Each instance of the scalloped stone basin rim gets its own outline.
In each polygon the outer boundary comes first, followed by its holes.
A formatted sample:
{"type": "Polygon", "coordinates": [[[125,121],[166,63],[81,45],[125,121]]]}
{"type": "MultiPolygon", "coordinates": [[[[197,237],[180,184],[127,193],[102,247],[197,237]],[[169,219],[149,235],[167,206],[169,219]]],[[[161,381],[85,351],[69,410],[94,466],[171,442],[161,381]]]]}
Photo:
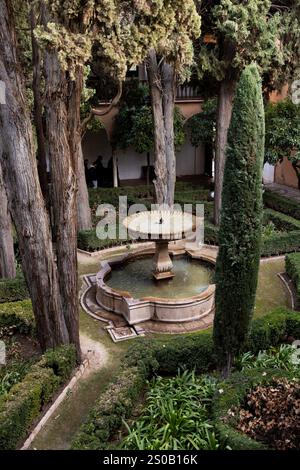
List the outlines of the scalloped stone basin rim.
{"type": "MultiPolygon", "coordinates": [[[[183,322],[201,319],[210,314],[214,308],[215,284],[209,285],[207,289],[195,296],[182,299],[170,299],[154,297],[135,298],[128,292],[111,288],[106,284],[105,280],[113,268],[114,265],[122,263],[154,253],[154,250],[146,250],[137,254],[126,253],[117,260],[101,262],[101,268],[96,277],[96,283],[97,287],[96,294],[97,303],[104,309],[123,316],[130,325],[134,325],[148,320],[166,322],[183,322]]],[[[212,264],[215,262],[211,258],[204,256],[195,256],[188,250],[184,253],[194,259],[203,260],[212,264]]]]}

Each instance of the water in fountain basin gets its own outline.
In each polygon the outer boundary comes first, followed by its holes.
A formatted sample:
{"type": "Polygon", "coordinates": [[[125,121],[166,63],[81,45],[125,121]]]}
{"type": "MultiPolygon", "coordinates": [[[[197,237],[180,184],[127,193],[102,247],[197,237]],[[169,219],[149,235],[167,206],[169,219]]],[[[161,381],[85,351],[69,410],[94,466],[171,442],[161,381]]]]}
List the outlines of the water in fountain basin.
{"type": "Polygon", "coordinates": [[[175,299],[181,299],[197,295],[204,291],[208,286],[214,282],[214,267],[207,263],[184,256],[185,257],[177,257],[173,258],[173,271],[175,275],[172,279],[156,281],[152,277],[153,262],[152,258],[140,258],[117,267],[113,267],[111,274],[106,282],[110,287],[118,290],[127,291],[135,298],[148,297],[155,297],[175,299]]]}

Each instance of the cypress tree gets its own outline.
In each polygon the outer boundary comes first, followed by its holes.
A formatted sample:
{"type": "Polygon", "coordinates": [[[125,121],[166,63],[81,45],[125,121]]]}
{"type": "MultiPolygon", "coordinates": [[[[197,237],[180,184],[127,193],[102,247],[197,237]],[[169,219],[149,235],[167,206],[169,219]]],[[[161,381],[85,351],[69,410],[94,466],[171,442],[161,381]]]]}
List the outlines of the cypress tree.
{"type": "Polygon", "coordinates": [[[228,138],[227,155],[224,175],[223,198],[223,203],[219,236],[219,251],[216,267],[216,308],[214,324],[214,340],[215,350],[225,377],[230,374],[233,358],[239,353],[246,339],[254,307],[259,268],[261,232],[263,208],[262,201],[262,172],[264,156],[264,150],[265,128],[261,81],[256,64],[250,64],[242,73],[236,92],[228,138]]]}

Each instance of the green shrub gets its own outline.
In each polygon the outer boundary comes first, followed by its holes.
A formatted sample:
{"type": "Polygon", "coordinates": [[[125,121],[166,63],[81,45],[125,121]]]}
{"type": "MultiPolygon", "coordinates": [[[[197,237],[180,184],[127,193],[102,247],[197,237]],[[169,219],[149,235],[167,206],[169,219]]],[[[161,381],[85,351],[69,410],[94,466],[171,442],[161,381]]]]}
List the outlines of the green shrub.
{"type": "Polygon", "coordinates": [[[43,356],[41,360],[37,365],[39,367],[50,368],[54,371],[55,375],[60,378],[60,382],[64,382],[70,375],[75,366],[76,362],[76,353],[74,345],[64,345],[55,349],[46,351],[43,356]]]}
{"type": "Polygon", "coordinates": [[[30,427],[38,416],[44,406],[51,398],[60,385],[64,382],[71,373],[75,366],[76,360],[75,348],[72,344],[71,346],[62,346],[53,351],[47,351],[42,357],[40,361],[33,365],[25,376],[22,381],[13,386],[9,391],[0,398],[0,449],[15,449],[26,435],[30,427]]]}
{"type": "Polygon", "coordinates": [[[28,299],[29,295],[26,283],[22,273],[19,272],[15,279],[8,279],[0,280],[0,303],[18,301],[28,299]]]}
{"type": "Polygon", "coordinates": [[[220,366],[229,373],[233,359],[241,350],[245,343],[254,309],[260,259],[263,214],[262,187],[261,183],[264,154],[264,146],[265,128],[261,81],[256,64],[252,64],[243,71],[235,93],[232,116],[228,134],[228,139],[222,196],[222,206],[219,236],[219,249],[216,262],[215,279],[216,284],[214,325],[213,332],[214,344],[220,366]]]}
{"type": "Polygon", "coordinates": [[[34,317],[32,309],[32,305],[30,300],[22,300],[24,301],[5,303],[0,303],[0,327],[13,327],[14,329],[22,334],[31,335],[34,333],[35,327],[34,317]]]}
{"type": "Polygon", "coordinates": [[[234,450],[260,450],[268,448],[264,444],[253,439],[235,429],[238,423],[239,415],[236,411],[243,405],[248,391],[260,384],[266,385],[272,382],[274,377],[286,377],[290,379],[295,378],[295,371],[291,372],[278,369],[263,369],[251,369],[244,371],[235,373],[227,380],[218,384],[218,389],[215,394],[212,407],[214,423],[216,431],[217,437],[229,447],[234,450]]]}
{"type": "Polygon", "coordinates": [[[286,256],[285,261],[286,272],[293,282],[295,287],[296,293],[296,305],[299,310],[300,308],[300,253],[293,253],[295,254],[290,254],[286,256]]]}
{"type": "Polygon", "coordinates": [[[82,426],[72,445],[72,449],[106,450],[108,445],[107,442],[110,437],[122,424],[122,420],[130,416],[137,399],[144,387],[145,377],[141,371],[137,368],[128,368],[122,370],[115,381],[110,386],[101,396],[95,405],[89,416],[87,423],[82,426]]]}
{"type": "Polygon", "coordinates": [[[296,219],[300,220],[300,206],[299,202],[281,195],[270,191],[266,189],[263,196],[265,206],[292,217],[296,219]]]}

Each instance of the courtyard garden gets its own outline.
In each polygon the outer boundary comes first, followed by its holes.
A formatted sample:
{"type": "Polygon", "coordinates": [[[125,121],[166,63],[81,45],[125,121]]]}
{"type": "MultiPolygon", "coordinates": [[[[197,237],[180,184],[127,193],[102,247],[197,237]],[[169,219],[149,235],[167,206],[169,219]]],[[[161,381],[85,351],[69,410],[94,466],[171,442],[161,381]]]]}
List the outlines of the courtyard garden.
{"type": "MultiPolygon", "coordinates": [[[[0,451],[67,451],[71,457],[93,455],[98,463],[108,455],[165,455],[217,451],[211,455],[237,455],[235,451],[291,451],[300,450],[300,109],[299,98],[300,2],[221,0],[217,2],[144,0],[38,1],[0,0],[0,451]]],[[[26,452],[26,456],[39,459],[40,452],[26,452]]]]}

